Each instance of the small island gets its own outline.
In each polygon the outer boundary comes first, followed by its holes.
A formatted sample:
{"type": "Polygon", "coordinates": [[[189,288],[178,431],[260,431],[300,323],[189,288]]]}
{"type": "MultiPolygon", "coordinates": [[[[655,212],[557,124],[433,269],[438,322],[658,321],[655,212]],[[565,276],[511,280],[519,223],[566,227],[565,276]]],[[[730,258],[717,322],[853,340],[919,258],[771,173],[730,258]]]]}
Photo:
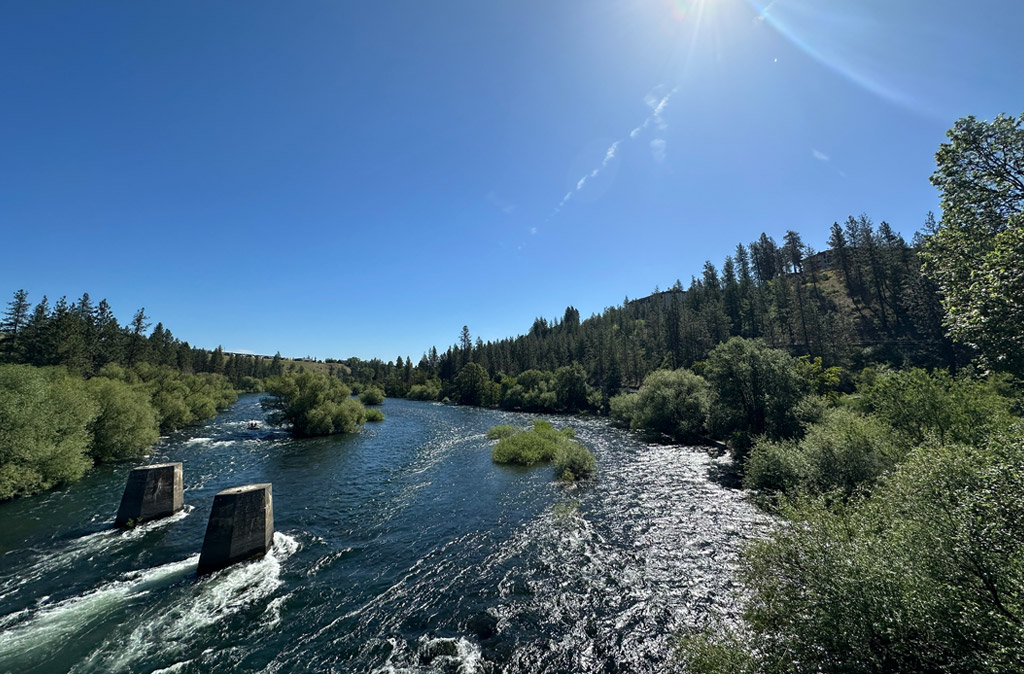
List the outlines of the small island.
{"type": "Polygon", "coordinates": [[[488,438],[499,440],[492,450],[492,460],[496,463],[530,466],[541,463],[553,463],[555,467],[555,476],[560,482],[570,483],[593,476],[596,469],[596,459],[588,449],[574,439],[576,433],[571,427],[557,430],[548,422],[536,421],[531,430],[520,430],[508,425],[493,426],[488,432],[488,438]]]}

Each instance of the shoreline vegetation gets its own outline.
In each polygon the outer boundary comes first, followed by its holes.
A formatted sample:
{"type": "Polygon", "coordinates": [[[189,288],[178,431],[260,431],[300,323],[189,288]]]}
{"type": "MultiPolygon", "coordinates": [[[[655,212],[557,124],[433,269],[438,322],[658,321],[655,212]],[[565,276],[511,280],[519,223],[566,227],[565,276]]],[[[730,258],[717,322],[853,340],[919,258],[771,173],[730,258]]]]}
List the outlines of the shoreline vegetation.
{"type": "Polygon", "coordinates": [[[555,469],[555,479],[567,484],[592,477],[596,470],[596,459],[590,451],[575,439],[575,432],[573,428],[554,429],[550,423],[536,420],[531,429],[517,429],[508,425],[495,426],[488,431],[487,438],[498,441],[492,449],[492,459],[495,463],[528,466],[551,462],[555,469]]]}
{"type": "MultiPolygon", "coordinates": [[[[314,369],[288,368],[278,355],[272,362],[195,349],[174,339],[159,323],[151,335],[142,309],[129,326],[119,327],[104,302],[41,303],[31,311],[24,291],[17,292],[4,318],[0,373],[0,500],[73,481],[93,463],[137,456],[162,431],[209,417],[234,400],[235,388],[264,391],[270,421],[301,437],[356,431],[364,422],[381,420],[384,396],[531,412],[607,415],[615,425],[685,444],[723,442],[743,485],[780,525],[746,546],[739,573],[745,598],[742,620],[680,635],[679,657],[691,673],[1024,672],[1024,336],[1024,115],[985,122],[968,117],[958,121],[939,150],[932,181],[942,194],[942,220],[929,216],[910,244],[885,221],[876,226],[865,214],[830,226],[829,250],[815,252],[791,229],[780,244],[765,234],[725,259],[720,270],[709,261],[685,290],[681,282],[582,320],[571,305],[559,320],[536,319],[524,336],[485,343],[464,325],[457,344],[440,353],[433,347],[414,365],[411,358],[329,360],[314,369]]],[[[494,462],[525,465],[553,462],[559,480],[583,479],[596,471],[594,457],[564,430],[539,421],[529,431],[501,425],[490,429],[494,462]]]]}

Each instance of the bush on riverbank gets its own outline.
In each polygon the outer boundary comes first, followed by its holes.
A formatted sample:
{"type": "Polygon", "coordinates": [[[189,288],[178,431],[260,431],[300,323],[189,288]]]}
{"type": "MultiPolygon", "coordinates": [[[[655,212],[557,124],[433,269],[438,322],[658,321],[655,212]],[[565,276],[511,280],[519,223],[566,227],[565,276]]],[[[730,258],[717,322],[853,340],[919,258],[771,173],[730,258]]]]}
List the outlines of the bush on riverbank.
{"type": "Polygon", "coordinates": [[[1012,420],[1012,390],[1006,376],[991,376],[983,379],[955,378],[944,371],[927,372],[921,368],[896,372],[884,372],[873,377],[855,401],[858,407],[888,425],[906,444],[920,444],[931,436],[941,443],[949,442],[971,444],[981,442],[992,432],[1004,429],[1012,420]]]}
{"type": "Polygon", "coordinates": [[[776,528],[768,538],[751,543],[745,552],[742,578],[751,595],[744,612],[745,628],[741,634],[713,631],[684,638],[682,653],[688,671],[703,673],[761,672],[766,674],[836,672],[991,672],[1008,674],[1024,670],[1024,507],[1024,429],[1020,425],[976,445],[928,444],[913,449],[901,466],[882,479],[869,497],[857,497],[846,502],[822,496],[797,498],[782,512],[793,524],[776,528]]]}
{"type": "Polygon", "coordinates": [[[350,397],[351,391],[339,379],[322,374],[304,370],[268,378],[264,386],[269,395],[260,400],[264,410],[272,410],[267,421],[273,425],[286,425],[294,436],[306,437],[355,432],[366,420],[366,410],[357,400],[350,397]]]}
{"type": "Polygon", "coordinates": [[[488,431],[488,437],[497,437],[501,438],[492,451],[492,460],[497,463],[529,466],[541,463],[554,462],[558,479],[568,481],[590,477],[596,469],[596,460],[587,448],[574,440],[575,432],[570,428],[556,430],[548,422],[536,421],[532,430],[515,431],[511,426],[497,426],[488,431]]]}
{"type": "Polygon", "coordinates": [[[909,446],[894,440],[891,430],[883,422],[848,409],[835,408],[826,411],[821,421],[810,426],[802,439],[777,441],[762,440],[755,445],[748,458],[745,471],[744,486],[751,489],[792,494],[802,490],[817,493],[838,489],[848,496],[861,486],[868,486],[893,467],[905,456],[909,446]]]}
{"type": "Polygon", "coordinates": [[[376,387],[369,387],[361,391],[358,396],[363,405],[370,406],[379,405],[383,403],[385,399],[385,395],[384,391],[376,387]]]}
{"type": "Polygon", "coordinates": [[[99,406],[86,394],[83,380],[67,375],[63,368],[37,368],[26,365],[0,365],[0,500],[33,493],[79,479],[92,464],[87,452],[92,441],[89,426],[99,414],[99,406]]]}
{"type": "Polygon", "coordinates": [[[121,381],[146,392],[154,409],[160,430],[164,433],[210,418],[237,402],[237,392],[223,375],[211,373],[191,374],[183,373],[166,366],[154,366],[147,363],[142,363],[131,369],[127,369],[115,364],[107,364],[99,371],[102,377],[121,381]]]}
{"type": "Polygon", "coordinates": [[[124,382],[103,377],[96,377],[86,382],[86,389],[89,395],[98,405],[98,414],[90,427],[93,438],[91,455],[98,463],[137,457],[158,440],[159,434],[156,412],[146,391],[138,387],[132,387],[124,382]]]}
{"type": "Polygon", "coordinates": [[[412,385],[407,395],[408,399],[422,401],[435,401],[440,398],[442,389],[440,379],[432,378],[425,383],[412,385]]]}
{"type": "Polygon", "coordinates": [[[661,433],[681,442],[698,441],[704,432],[704,422],[707,412],[708,388],[703,378],[684,368],[674,370],[658,370],[649,374],[636,394],[620,394],[609,401],[611,418],[619,424],[634,429],[643,429],[661,433]]]}
{"type": "Polygon", "coordinates": [[[375,408],[365,409],[365,420],[368,422],[381,422],[385,419],[385,415],[383,411],[375,408]]]}
{"type": "Polygon", "coordinates": [[[62,367],[37,368],[29,365],[0,365],[0,500],[33,493],[78,480],[93,464],[134,458],[142,455],[159,437],[159,428],[169,429],[211,417],[237,399],[234,391],[221,375],[185,375],[173,370],[142,364],[131,371],[110,363],[101,370],[102,375],[87,380],[71,375],[62,367]]]}
{"type": "Polygon", "coordinates": [[[772,439],[783,439],[797,436],[801,433],[800,402],[809,392],[810,386],[804,377],[797,361],[784,351],[768,347],[762,340],[735,337],[713,349],[704,364],[702,373],[709,386],[710,394],[707,422],[708,430],[716,437],[729,440],[737,460],[742,465],[746,451],[758,436],[764,435],[772,439]]]}

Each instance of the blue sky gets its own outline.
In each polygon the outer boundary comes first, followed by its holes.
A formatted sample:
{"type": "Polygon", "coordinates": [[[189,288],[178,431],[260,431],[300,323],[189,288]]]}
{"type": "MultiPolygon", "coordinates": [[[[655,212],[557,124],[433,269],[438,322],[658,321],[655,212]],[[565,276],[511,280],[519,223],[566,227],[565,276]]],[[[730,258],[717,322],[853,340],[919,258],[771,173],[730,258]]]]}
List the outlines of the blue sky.
{"type": "Polygon", "coordinates": [[[935,150],[956,118],[1024,111],[1024,43],[1019,38],[1024,6],[1015,1],[875,0],[534,1],[384,2],[2,2],[0,28],[0,293],[26,288],[31,297],[106,297],[124,321],[139,307],[192,344],[291,356],[396,358],[455,343],[463,323],[486,341],[525,332],[535,316],[557,317],[571,304],[584,316],[699,273],[706,258],[718,265],[739,243],[795,229],[815,248],[824,248],[829,224],[863,212],[910,236],[939,201],[929,182],[935,150]]]}

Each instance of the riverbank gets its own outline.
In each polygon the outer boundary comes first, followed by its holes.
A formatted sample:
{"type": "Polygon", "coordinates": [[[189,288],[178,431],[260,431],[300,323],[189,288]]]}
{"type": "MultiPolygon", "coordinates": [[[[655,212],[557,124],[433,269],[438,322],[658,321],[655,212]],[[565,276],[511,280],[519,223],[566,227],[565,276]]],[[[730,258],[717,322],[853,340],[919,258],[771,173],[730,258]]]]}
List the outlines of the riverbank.
{"type": "Polygon", "coordinates": [[[248,431],[246,420],[258,416],[258,396],[249,395],[212,421],[161,440],[146,461],[184,461],[186,505],[193,509],[176,519],[121,535],[109,530],[127,467],[102,467],[72,487],[0,505],[0,516],[19,524],[0,533],[5,571],[0,576],[0,670],[118,672],[176,667],[183,672],[314,671],[428,671],[447,662],[478,672],[665,671],[673,661],[673,636],[686,625],[700,625],[715,616],[736,618],[733,572],[741,543],[762,531],[768,521],[739,493],[707,479],[719,463],[702,449],[649,444],[598,419],[572,418],[578,437],[598,456],[598,474],[588,485],[564,490],[546,472],[494,465],[485,431],[500,423],[524,426],[539,417],[563,427],[569,419],[389,399],[383,404],[388,418],[357,435],[295,440],[280,431],[248,431]],[[282,538],[273,556],[196,580],[192,572],[213,493],[229,485],[267,481],[274,483],[275,521],[282,538]],[[10,645],[30,642],[40,646],[25,652],[10,645]]]}

